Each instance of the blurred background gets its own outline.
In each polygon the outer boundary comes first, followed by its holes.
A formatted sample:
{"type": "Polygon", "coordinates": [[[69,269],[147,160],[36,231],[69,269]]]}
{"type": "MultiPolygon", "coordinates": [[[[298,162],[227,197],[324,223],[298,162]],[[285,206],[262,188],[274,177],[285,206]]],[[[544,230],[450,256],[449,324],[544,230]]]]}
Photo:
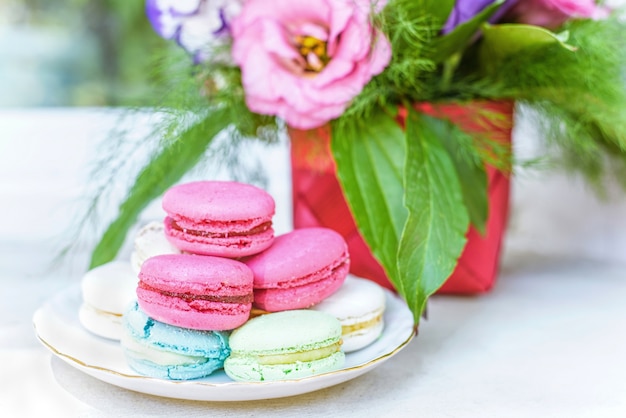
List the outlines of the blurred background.
{"type": "Polygon", "coordinates": [[[140,99],[150,83],[149,71],[154,52],[166,43],[153,32],[144,14],[144,0],[0,0],[0,107],[65,106],[92,106],[142,104],[140,99]]]}
{"type": "MultiPolygon", "coordinates": [[[[158,71],[151,67],[157,51],[162,51],[166,43],[153,32],[144,14],[145,0],[0,0],[0,107],[75,106],[98,106],[143,105],[149,95],[145,94],[150,85],[159,77],[158,71]]],[[[626,0],[606,0],[608,6],[622,6],[626,0]]]]}

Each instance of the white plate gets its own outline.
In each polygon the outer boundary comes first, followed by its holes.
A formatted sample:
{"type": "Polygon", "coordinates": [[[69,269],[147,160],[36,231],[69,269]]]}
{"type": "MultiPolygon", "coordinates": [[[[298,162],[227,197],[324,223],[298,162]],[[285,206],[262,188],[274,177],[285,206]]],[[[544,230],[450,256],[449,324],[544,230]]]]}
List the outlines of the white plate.
{"type": "Polygon", "coordinates": [[[37,337],[55,355],[77,369],[102,381],[127,389],[153,395],[180,399],[210,401],[237,401],[267,399],[291,396],[310,392],[335,385],[357,377],[371,370],[396,354],[411,341],[415,334],[411,313],[403,300],[386,290],[387,307],[384,317],[386,325],[382,337],[366,348],[347,354],[344,368],[336,371],[301,379],[275,382],[234,382],[221,370],[206,378],[186,381],[175,381],[146,377],[138,374],[128,367],[118,342],[101,338],[87,331],[80,325],[77,314],[81,301],[80,286],[74,286],[56,295],[35,312],[33,320],[37,337]]]}

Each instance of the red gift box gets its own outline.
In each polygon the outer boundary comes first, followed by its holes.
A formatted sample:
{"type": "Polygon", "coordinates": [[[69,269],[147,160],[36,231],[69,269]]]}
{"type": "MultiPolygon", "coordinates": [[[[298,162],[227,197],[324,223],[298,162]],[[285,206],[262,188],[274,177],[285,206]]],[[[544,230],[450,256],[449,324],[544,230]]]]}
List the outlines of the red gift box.
{"type": "MultiPolygon", "coordinates": [[[[332,228],[342,234],[348,243],[351,259],[351,273],[374,281],[388,288],[394,289],[379,262],[374,258],[356,226],[336,177],[336,169],[330,150],[330,131],[328,125],[320,128],[306,131],[290,129],[293,195],[293,220],[295,228],[321,226],[332,228]]],[[[489,213],[484,237],[471,226],[467,234],[468,240],[455,270],[438,292],[443,293],[473,294],[485,292],[492,288],[497,276],[502,242],[508,216],[510,181],[508,174],[487,166],[489,213]]],[[[448,119],[466,132],[479,134],[499,143],[510,146],[513,116],[513,103],[508,101],[496,102],[477,101],[460,104],[448,104],[436,105],[427,103],[416,105],[416,109],[429,115],[448,119]]],[[[403,127],[406,111],[400,110],[397,122],[403,127]]]]}

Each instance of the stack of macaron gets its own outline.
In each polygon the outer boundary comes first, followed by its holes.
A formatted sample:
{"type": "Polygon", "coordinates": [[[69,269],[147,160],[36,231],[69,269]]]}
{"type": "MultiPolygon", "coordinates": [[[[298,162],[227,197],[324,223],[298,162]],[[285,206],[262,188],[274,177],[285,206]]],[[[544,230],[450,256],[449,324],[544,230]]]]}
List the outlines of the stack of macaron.
{"type": "Polygon", "coordinates": [[[350,261],[345,240],[335,231],[325,228],[298,229],[276,237],[271,224],[275,206],[273,198],[264,190],[248,184],[220,181],[200,181],[173,186],[163,195],[162,205],[167,215],[163,222],[150,223],[138,232],[129,267],[137,273],[133,282],[137,302],[126,304],[122,332],[117,334],[131,368],[143,375],[178,380],[204,377],[223,367],[228,376],[238,381],[260,381],[295,379],[338,369],[344,364],[345,352],[357,350],[373,342],[381,334],[385,295],[383,290],[372,282],[351,277],[347,279],[350,261]]]}
{"type": "Polygon", "coordinates": [[[163,196],[162,205],[167,215],[162,224],[154,223],[143,228],[136,238],[132,261],[138,270],[137,301],[125,314],[124,331],[121,341],[129,366],[140,373],[148,376],[179,380],[204,377],[223,367],[223,362],[230,352],[228,338],[230,331],[244,324],[249,319],[253,298],[253,275],[250,269],[238,259],[245,256],[258,253],[271,245],[274,237],[272,222],[274,211],[274,200],[269,194],[255,186],[233,182],[214,182],[185,183],[170,189],[163,196]]]}

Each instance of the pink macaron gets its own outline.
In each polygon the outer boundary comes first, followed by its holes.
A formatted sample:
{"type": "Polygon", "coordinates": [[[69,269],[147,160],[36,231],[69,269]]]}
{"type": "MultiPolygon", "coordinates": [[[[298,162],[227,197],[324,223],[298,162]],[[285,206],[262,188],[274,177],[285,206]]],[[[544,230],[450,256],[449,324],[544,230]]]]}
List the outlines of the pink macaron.
{"type": "Polygon", "coordinates": [[[274,236],[272,221],[275,209],[274,199],[265,191],[252,185],[229,181],[200,181],[182,184],[171,188],[163,195],[162,206],[167,214],[165,221],[165,233],[168,240],[179,249],[188,253],[236,258],[258,253],[271,246],[274,236]]]}
{"type": "Polygon", "coordinates": [[[346,278],[349,268],[349,256],[346,242],[340,234],[328,228],[301,228],[275,238],[273,246],[261,253],[243,260],[254,273],[254,307],[270,312],[307,308],[320,302],[338,290],[346,278]]]}
{"type": "Polygon", "coordinates": [[[253,274],[245,264],[235,260],[218,257],[184,254],[157,255],[146,260],[141,267],[137,295],[139,305],[150,317],[161,322],[180,327],[201,330],[231,330],[245,323],[249,317],[253,299],[253,274]]]}

